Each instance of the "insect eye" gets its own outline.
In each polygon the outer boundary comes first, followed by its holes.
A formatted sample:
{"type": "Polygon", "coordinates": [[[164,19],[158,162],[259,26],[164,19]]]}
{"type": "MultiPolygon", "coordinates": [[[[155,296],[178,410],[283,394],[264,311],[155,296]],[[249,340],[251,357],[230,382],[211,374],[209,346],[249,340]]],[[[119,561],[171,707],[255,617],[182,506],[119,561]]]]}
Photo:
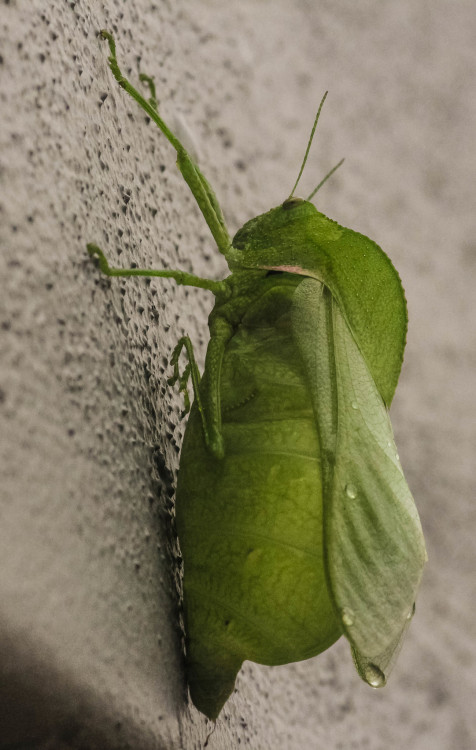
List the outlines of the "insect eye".
{"type": "Polygon", "coordinates": [[[283,209],[287,210],[291,209],[300,204],[304,202],[304,199],[297,197],[292,197],[287,199],[283,202],[282,207],[283,209]]]}

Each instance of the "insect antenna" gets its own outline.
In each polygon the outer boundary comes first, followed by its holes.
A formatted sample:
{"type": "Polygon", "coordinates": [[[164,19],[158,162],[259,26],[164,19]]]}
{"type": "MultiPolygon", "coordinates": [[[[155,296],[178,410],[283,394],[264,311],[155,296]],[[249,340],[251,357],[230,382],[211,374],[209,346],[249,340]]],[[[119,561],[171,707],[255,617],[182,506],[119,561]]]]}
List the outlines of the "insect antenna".
{"type": "Polygon", "coordinates": [[[304,157],[300,169],[297,179],[289,196],[288,200],[292,198],[302,175],[308,156],[314,135],[320,114],[325,100],[327,96],[328,92],[326,91],[320,102],[318,109],[311,132],[304,157]]]}
{"type": "Polygon", "coordinates": [[[319,183],[317,186],[307,198],[306,201],[310,201],[321,187],[342,164],[344,162],[344,158],[342,158],[326,175],[319,183]]]}

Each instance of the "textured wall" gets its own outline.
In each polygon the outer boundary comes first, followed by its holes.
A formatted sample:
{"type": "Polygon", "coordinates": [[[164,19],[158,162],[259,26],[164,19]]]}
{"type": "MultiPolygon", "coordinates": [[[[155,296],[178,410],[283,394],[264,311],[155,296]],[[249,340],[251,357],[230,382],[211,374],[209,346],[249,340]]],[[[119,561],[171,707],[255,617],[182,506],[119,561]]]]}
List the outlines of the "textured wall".
{"type": "Polygon", "coordinates": [[[293,184],[319,98],[331,89],[303,184],[311,188],[343,154],[347,163],[318,196],[319,210],[378,241],[394,260],[406,287],[410,316],[407,357],[392,413],[401,459],[422,515],[430,556],[413,625],[389,686],[373,692],[355,676],[345,642],[310,662],[273,669],[247,664],[209,742],[210,748],[266,748],[468,750],[476,744],[469,701],[475,690],[475,528],[474,480],[475,410],[470,380],[475,362],[474,288],[476,219],[474,213],[476,20],[473,1],[292,0],[173,1],[2,0],[1,7],[1,177],[0,408],[1,429],[0,584],[0,747],[199,748],[210,726],[186,700],[176,590],[177,564],[170,513],[183,426],[179,424],[180,398],[167,388],[168,358],[178,337],[187,330],[203,359],[211,300],[205,291],[178,289],[169,281],[105,281],[85,254],[86,241],[97,241],[117,264],[181,268],[217,278],[225,272],[207,229],[175,167],[173,150],[113,81],[106,64],[107,48],[95,35],[104,26],[116,33],[123,68],[136,78],[139,68],[155,75],[163,115],[175,127],[188,132],[221,201],[232,233],[247,219],[284,199],[293,184]]]}

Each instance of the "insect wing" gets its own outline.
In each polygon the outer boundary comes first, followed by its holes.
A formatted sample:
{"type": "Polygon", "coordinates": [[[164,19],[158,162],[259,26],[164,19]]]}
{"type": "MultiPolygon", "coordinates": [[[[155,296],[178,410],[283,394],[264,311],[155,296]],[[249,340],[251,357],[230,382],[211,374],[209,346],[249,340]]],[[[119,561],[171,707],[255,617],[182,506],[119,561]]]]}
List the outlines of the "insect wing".
{"type": "Polygon", "coordinates": [[[415,610],[415,604],[407,616],[406,621],[400,633],[394,641],[382,652],[370,658],[364,656],[353,647],[351,647],[352,657],[357,671],[362,679],[375,688],[384,687],[398,657],[415,610]]]}
{"type": "Polygon", "coordinates": [[[386,408],[362,355],[336,301],[325,287],[312,279],[305,279],[296,290],[293,313],[293,332],[308,375],[319,436],[322,467],[324,504],[324,551],[329,587],[345,633],[355,651],[356,665],[364,679],[372,664],[383,673],[391,665],[393,652],[398,646],[416,595],[426,554],[419,517],[400,465],[386,408]]]}

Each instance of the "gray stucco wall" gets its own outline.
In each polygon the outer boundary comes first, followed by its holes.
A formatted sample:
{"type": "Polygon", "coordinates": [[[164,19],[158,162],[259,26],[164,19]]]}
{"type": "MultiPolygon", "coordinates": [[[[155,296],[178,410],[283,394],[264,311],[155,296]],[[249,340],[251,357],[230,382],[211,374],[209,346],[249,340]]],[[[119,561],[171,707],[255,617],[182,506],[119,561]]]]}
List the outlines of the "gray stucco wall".
{"type": "Polygon", "coordinates": [[[430,1],[246,0],[240,3],[167,1],[5,0],[0,5],[1,52],[0,209],[1,226],[0,361],[1,478],[0,537],[0,747],[201,748],[211,725],[186,701],[176,587],[178,566],[171,511],[183,426],[178,420],[182,400],[166,384],[169,356],[178,337],[188,331],[203,363],[211,298],[204,292],[176,288],[171,282],[104,281],[86,255],[85,242],[97,241],[116,264],[180,268],[219,278],[226,270],[174,164],[174,151],[112,80],[97,29],[114,30],[123,67],[135,78],[140,69],[155,74],[162,114],[174,126],[188,131],[234,232],[244,221],[283,200],[294,181],[320,96],[331,89],[303,183],[310,188],[344,154],[347,163],[318,196],[319,210],[378,241],[394,260],[406,288],[410,317],[407,355],[392,415],[402,462],[421,513],[430,556],[413,625],[388,688],[376,693],[358,680],[343,640],[325,654],[307,662],[274,669],[247,664],[209,742],[209,748],[255,748],[470,750],[476,743],[470,701],[475,692],[475,600],[474,406],[476,218],[474,213],[476,24],[473,1],[430,1]]]}

